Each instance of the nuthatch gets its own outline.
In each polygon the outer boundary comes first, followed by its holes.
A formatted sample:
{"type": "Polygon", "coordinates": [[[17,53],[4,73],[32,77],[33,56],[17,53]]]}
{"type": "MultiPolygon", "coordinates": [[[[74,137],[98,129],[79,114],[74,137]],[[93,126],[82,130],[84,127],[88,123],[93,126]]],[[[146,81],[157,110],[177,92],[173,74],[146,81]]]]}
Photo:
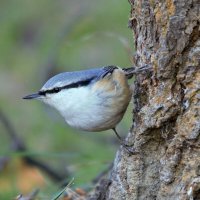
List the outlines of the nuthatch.
{"type": "MultiPolygon", "coordinates": [[[[37,93],[22,97],[25,99],[38,99],[58,110],[65,120],[69,125],[80,130],[89,131],[101,131],[113,129],[118,138],[121,140],[121,138],[116,131],[115,127],[120,122],[123,117],[131,98],[132,93],[127,81],[134,74],[140,71],[147,69],[146,67],[136,68],[138,69],[130,68],[122,69],[115,66],[107,66],[105,67],[73,72],[67,72],[61,73],[49,79],[37,93]]],[[[122,144],[126,146],[123,142],[122,144]]]]}

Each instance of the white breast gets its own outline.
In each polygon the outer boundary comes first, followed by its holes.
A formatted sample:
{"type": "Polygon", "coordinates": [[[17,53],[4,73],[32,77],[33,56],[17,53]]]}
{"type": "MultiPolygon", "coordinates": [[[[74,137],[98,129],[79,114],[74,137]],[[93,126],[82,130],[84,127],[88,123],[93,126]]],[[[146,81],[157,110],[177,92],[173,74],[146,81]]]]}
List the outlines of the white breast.
{"type": "Polygon", "coordinates": [[[50,95],[43,101],[46,103],[57,109],[65,119],[66,122],[71,126],[80,129],[89,131],[91,126],[98,126],[94,123],[101,121],[103,117],[104,108],[101,107],[101,100],[97,97],[99,96],[94,95],[88,87],[81,87],[79,88],[75,88],[64,90],[54,95],[50,95]]]}

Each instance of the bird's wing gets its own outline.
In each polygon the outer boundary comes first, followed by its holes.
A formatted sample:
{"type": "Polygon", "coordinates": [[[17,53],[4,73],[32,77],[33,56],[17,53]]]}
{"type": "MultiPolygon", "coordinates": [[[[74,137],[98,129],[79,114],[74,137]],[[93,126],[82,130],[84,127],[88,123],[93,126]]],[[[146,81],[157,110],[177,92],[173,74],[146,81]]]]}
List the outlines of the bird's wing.
{"type": "Polygon", "coordinates": [[[107,66],[105,67],[97,68],[85,70],[72,72],[66,72],[58,74],[49,79],[44,85],[41,90],[48,90],[57,87],[61,87],[76,83],[82,82],[91,81],[97,78],[101,78],[105,77],[108,73],[112,73],[114,69],[118,68],[114,66],[107,66]]]}

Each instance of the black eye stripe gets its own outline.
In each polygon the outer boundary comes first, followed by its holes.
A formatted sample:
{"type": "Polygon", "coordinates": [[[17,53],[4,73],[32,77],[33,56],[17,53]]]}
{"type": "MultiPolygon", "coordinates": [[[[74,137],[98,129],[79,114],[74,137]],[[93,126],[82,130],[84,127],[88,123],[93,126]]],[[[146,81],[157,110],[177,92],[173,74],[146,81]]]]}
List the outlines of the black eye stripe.
{"type": "Polygon", "coordinates": [[[38,94],[42,96],[43,96],[47,93],[44,91],[39,91],[38,94]]]}
{"type": "Polygon", "coordinates": [[[92,78],[87,80],[81,81],[74,83],[72,83],[68,85],[60,87],[57,87],[49,90],[43,91],[39,91],[39,94],[44,96],[44,95],[48,94],[57,93],[61,91],[62,89],[66,89],[75,88],[86,86],[95,78],[93,76],[92,78]]]}
{"type": "Polygon", "coordinates": [[[57,87],[52,90],[56,93],[57,93],[62,89],[58,87],[57,87]]]}

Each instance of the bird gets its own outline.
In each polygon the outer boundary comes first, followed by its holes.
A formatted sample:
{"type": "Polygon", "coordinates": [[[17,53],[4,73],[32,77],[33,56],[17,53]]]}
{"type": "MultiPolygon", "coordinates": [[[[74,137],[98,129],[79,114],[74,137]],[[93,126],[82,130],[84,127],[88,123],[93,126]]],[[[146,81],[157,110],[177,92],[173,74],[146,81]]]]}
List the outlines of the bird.
{"type": "Polygon", "coordinates": [[[138,68],[133,67],[123,69],[114,65],[101,67],[78,71],[66,72],[61,73],[54,76],[47,81],[38,92],[22,97],[27,100],[35,99],[39,100],[55,108],[64,118],[68,125],[77,129],[90,132],[99,132],[112,129],[123,146],[127,148],[128,144],[123,140],[116,130],[116,127],[122,119],[126,111],[132,96],[132,91],[128,83],[128,79],[132,78],[135,73],[148,69],[149,68],[145,66],[138,68]]]}

